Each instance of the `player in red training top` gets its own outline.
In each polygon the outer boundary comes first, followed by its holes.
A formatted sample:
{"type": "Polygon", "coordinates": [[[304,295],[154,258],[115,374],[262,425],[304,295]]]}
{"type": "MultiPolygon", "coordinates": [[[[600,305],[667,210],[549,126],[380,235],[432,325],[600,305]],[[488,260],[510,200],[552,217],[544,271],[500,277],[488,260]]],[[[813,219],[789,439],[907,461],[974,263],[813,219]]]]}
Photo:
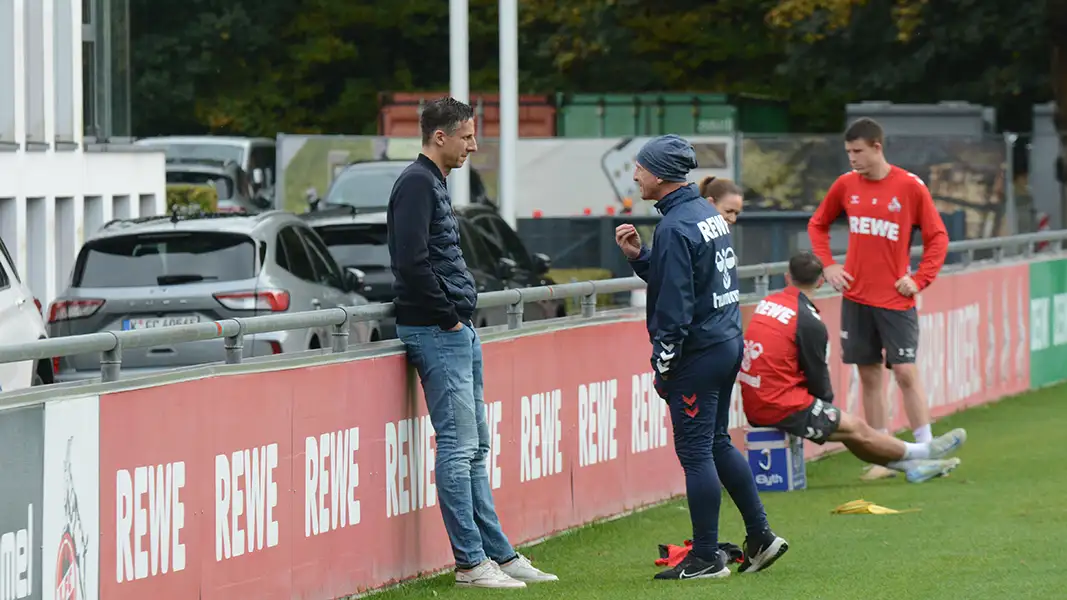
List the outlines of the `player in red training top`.
{"type": "MultiPolygon", "coordinates": [[[[924,182],[912,173],[888,163],[883,152],[883,130],[879,124],[865,117],[851,124],[845,134],[845,147],[853,170],[837,178],[807,226],[813,250],[823,263],[826,280],[843,294],[841,318],[843,361],[858,367],[865,415],[870,425],[884,432],[888,427],[888,408],[881,364],[891,368],[903,395],[905,409],[917,442],[926,442],[932,438],[929,409],[915,363],[919,342],[919,326],[914,296],[932,283],[944,264],[949,239],[945,226],[924,182]],[[845,265],[834,263],[829,244],[829,227],[843,211],[848,216],[849,236],[845,265]],[[910,274],[910,243],[913,227],[921,228],[924,250],[918,272],[910,274]]],[[[875,467],[864,477],[870,479],[894,475],[886,470],[875,467]]]]}
{"type": "Polygon", "coordinates": [[[966,430],[957,429],[925,443],[907,443],[887,433],[877,431],[860,419],[841,411],[833,405],[833,394],[827,362],[828,332],[810,298],[823,282],[821,261],[811,252],[802,252],[791,258],[787,278],[790,287],[765,297],[757,306],[744,335],[744,353],[738,379],[741,385],[742,405],[749,423],[759,427],[772,427],[820,444],[830,441],[842,442],[855,456],[867,462],[905,473],[909,482],[918,483],[946,474],[959,464],[959,458],[946,458],[966,441],[966,430]]]}

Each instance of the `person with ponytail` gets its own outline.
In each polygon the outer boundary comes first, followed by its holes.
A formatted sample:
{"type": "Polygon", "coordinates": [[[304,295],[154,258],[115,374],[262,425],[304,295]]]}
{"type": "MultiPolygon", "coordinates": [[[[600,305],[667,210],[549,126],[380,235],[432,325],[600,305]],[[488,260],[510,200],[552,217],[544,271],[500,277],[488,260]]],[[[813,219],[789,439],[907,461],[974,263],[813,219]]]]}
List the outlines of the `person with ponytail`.
{"type": "Polygon", "coordinates": [[[731,180],[712,176],[707,176],[699,183],[699,193],[714,205],[727,222],[732,226],[736,224],[737,218],[743,210],[743,191],[741,187],[731,180]]]}

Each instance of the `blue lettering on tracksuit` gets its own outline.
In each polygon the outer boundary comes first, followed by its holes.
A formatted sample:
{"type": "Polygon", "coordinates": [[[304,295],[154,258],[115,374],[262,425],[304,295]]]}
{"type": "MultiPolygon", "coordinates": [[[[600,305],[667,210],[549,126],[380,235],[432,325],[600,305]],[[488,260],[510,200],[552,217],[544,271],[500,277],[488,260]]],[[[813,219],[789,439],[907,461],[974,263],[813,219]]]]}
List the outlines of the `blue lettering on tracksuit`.
{"type": "Polygon", "coordinates": [[[642,247],[639,257],[630,261],[637,276],[647,282],[647,305],[646,322],[653,349],[652,365],[658,377],[667,379],[684,354],[692,355],[703,349],[742,335],[736,257],[728,224],[709,201],[701,197],[693,184],[676,190],[656,203],[656,208],[663,216],[654,233],[652,248],[642,247]]]}

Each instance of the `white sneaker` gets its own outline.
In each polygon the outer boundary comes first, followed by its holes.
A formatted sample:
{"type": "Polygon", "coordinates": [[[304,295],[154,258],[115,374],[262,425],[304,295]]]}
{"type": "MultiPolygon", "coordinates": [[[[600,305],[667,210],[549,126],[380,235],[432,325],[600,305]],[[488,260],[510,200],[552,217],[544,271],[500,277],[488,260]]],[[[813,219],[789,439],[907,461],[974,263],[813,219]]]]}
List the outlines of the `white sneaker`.
{"type": "Polygon", "coordinates": [[[933,440],[929,443],[930,451],[929,459],[936,460],[946,458],[964,444],[967,438],[966,431],[961,428],[957,428],[933,440]]]}
{"type": "Polygon", "coordinates": [[[516,558],[504,565],[499,566],[502,572],[512,578],[521,581],[531,583],[553,581],[558,581],[558,577],[553,574],[546,573],[534,567],[527,558],[520,554],[516,558]]]}
{"type": "Polygon", "coordinates": [[[487,559],[470,570],[456,570],[455,577],[457,586],[488,588],[525,588],[526,584],[521,581],[514,579],[502,571],[500,567],[492,560],[487,559]]]}
{"type": "Polygon", "coordinates": [[[912,462],[916,463],[908,468],[906,474],[906,478],[909,483],[921,483],[937,477],[945,477],[960,464],[961,460],[957,457],[953,457],[948,459],[932,460],[917,460],[912,462]]]}

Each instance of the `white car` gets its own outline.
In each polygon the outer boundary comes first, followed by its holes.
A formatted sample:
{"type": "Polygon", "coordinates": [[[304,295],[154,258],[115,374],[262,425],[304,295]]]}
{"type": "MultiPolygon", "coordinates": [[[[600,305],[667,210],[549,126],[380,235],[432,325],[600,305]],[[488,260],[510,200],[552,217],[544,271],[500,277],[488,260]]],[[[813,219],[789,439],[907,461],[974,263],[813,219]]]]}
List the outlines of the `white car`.
{"type": "Polygon", "coordinates": [[[276,179],[276,141],[271,138],[255,138],[210,135],[206,136],[167,136],[143,138],[135,141],[133,145],[164,149],[167,165],[212,164],[221,166],[231,161],[241,168],[242,174],[235,183],[235,195],[244,195],[253,199],[257,197],[273,202],[276,179]],[[250,183],[245,178],[252,178],[250,183]]]}
{"type": "MultiPolygon", "coordinates": [[[[41,306],[26,284],[22,282],[4,242],[0,239],[0,344],[26,343],[47,337],[41,306]]],[[[36,362],[31,360],[14,363],[0,363],[0,391],[16,390],[36,385],[52,383],[52,360],[45,359],[36,362]]]]}

